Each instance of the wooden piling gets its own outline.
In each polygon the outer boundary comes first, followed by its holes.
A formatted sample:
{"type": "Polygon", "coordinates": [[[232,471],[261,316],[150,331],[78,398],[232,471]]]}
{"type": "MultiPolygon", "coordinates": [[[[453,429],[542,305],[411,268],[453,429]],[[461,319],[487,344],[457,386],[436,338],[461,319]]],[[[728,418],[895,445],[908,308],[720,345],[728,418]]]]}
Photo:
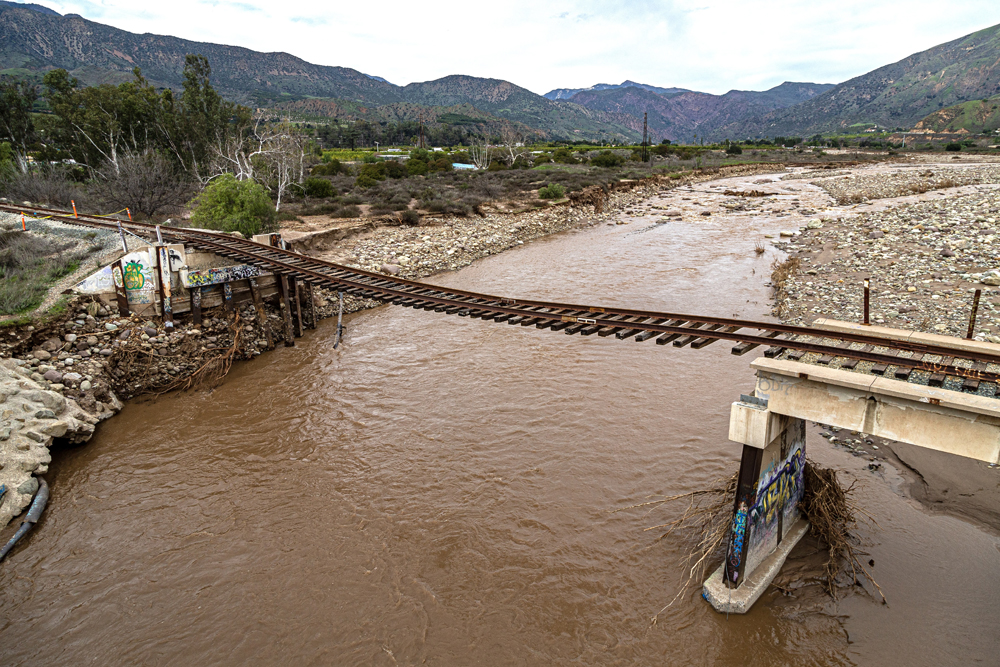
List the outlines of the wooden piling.
{"type": "Polygon", "coordinates": [[[249,278],[249,284],[250,290],[257,316],[263,330],[267,343],[267,349],[272,349],[274,345],[266,311],[262,300],[260,290],[256,278],[249,278]]]}
{"type": "Polygon", "coordinates": [[[161,310],[165,328],[168,332],[172,331],[174,326],[171,293],[170,270],[168,252],[166,246],[157,246],[157,253],[159,272],[159,294],[161,302],[161,310]]]}
{"type": "Polygon", "coordinates": [[[124,271],[121,259],[112,264],[113,281],[116,299],[120,317],[128,317],[130,312],[124,280],[124,271]]]}
{"type": "Polygon", "coordinates": [[[235,307],[233,299],[233,293],[231,283],[226,282],[222,284],[224,305],[227,315],[231,317],[235,311],[235,307]]]}
{"type": "Polygon", "coordinates": [[[313,284],[310,282],[305,282],[305,296],[307,303],[307,309],[309,314],[308,323],[308,328],[313,329],[317,328],[318,317],[316,313],[313,284]]]}
{"type": "Polygon", "coordinates": [[[863,316],[863,325],[870,325],[870,281],[867,277],[864,281],[864,293],[863,316]]]}
{"type": "Polygon", "coordinates": [[[192,321],[195,326],[201,326],[202,322],[202,311],[201,307],[202,297],[202,287],[193,287],[191,290],[191,303],[192,321]]]}
{"type": "Polygon", "coordinates": [[[974,295],[972,310],[970,314],[969,324],[966,339],[972,339],[973,337],[982,290],[980,289],[976,289],[974,295]]]}
{"type": "Polygon", "coordinates": [[[303,320],[300,293],[301,283],[293,277],[290,277],[290,294],[293,298],[294,318],[294,329],[296,338],[303,336],[303,320]]]}
{"type": "Polygon", "coordinates": [[[294,335],[289,298],[289,292],[288,275],[283,274],[276,274],[277,283],[279,291],[281,313],[284,324],[284,342],[287,347],[294,346],[294,335]]]}

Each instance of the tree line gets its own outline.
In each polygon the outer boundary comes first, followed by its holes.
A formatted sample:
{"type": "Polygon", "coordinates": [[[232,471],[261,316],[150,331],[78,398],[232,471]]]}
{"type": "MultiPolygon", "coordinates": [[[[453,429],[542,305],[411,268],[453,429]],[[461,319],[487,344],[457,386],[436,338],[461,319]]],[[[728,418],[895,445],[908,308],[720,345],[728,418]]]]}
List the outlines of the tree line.
{"type": "Polygon", "coordinates": [[[226,173],[240,181],[253,181],[269,191],[278,209],[289,187],[302,181],[315,148],[307,135],[298,128],[223,99],[210,84],[211,66],[204,56],[188,55],[185,61],[181,91],[155,89],[137,67],[130,82],[84,87],[64,69],[49,70],[40,82],[10,77],[0,81],[0,176],[11,191],[19,184],[62,178],[86,182],[101,203],[129,205],[132,210],[152,217],[161,210],[184,203],[197,190],[226,173]],[[37,113],[38,104],[43,102],[48,112],[37,113]]]}

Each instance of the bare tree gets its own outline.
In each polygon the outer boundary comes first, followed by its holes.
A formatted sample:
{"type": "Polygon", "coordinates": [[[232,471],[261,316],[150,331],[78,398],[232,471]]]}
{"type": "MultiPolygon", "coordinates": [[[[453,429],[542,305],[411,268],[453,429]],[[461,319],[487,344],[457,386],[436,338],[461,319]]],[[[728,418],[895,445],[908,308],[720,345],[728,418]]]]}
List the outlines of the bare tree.
{"type": "Polygon", "coordinates": [[[305,174],[308,139],[303,133],[287,123],[269,122],[259,113],[255,118],[252,128],[242,136],[229,138],[216,146],[212,175],[209,180],[223,173],[233,173],[238,180],[253,180],[271,188],[275,195],[277,212],[285,195],[292,183],[303,183],[305,174]]]}
{"type": "Polygon", "coordinates": [[[509,165],[513,166],[517,158],[527,154],[529,152],[524,145],[524,135],[516,131],[509,126],[505,126],[501,132],[501,139],[503,152],[505,160],[509,160],[509,165]]]}
{"type": "Polygon", "coordinates": [[[148,150],[142,153],[129,150],[117,151],[115,161],[106,163],[104,167],[98,171],[92,187],[95,195],[110,207],[117,209],[129,208],[133,212],[149,217],[169,209],[183,205],[188,198],[188,186],[180,179],[172,162],[156,151],[148,150]]]}
{"type": "Polygon", "coordinates": [[[476,168],[484,170],[488,168],[492,160],[492,150],[486,138],[481,139],[474,139],[469,147],[469,154],[476,168]]]}

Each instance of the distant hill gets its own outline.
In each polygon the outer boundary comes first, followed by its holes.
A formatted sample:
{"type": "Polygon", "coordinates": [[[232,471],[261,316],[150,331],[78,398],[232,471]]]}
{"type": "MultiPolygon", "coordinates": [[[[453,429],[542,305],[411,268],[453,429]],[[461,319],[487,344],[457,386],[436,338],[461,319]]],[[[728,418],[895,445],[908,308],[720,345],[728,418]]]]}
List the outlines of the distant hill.
{"type": "Polygon", "coordinates": [[[909,128],[933,112],[963,102],[991,97],[1000,93],[1000,24],[913,55],[840,84],[811,100],[749,119],[741,119],[718,130],[717,136],[808,136],[818,133],[847,131],[853,126],[876,124],[887,129],[909,128]]]}
{"type": "Polygon", "coordinates": [[[0,0],[0,6],[8,6],[26,9],[49,15],[60,16],[62,15],[51,9],[37,4],[8,2],[7,0],[0,0]]]}
{"type": "MultiPolygon", "coordinates": [[[[459,75],[401,86],[350,68],[314,65],[287,53],[262,53],[243,48],[148,34],[137,35],[71,14],[65,16],[36,4],[20,4],[0,0],[0,75],[37,76],[54,68],[65,68],[87,85],[130,80],[133,68],[139,67],[154,86],[180,88],[186,54],[203,54],[212,66],[212,83],[226,98],[256,107],[274,107],[313,118],[409,118],[413,113],[473,118],[485,127],[532,128],[549,138],[595,141],[633,141],[641,137],[643,113],[649,113],[649,126],[654,138],[689,141],[696,135],[707,140],[755,136],[798,135],[849,130],[874,124],[891,129],[912,127],[933,112],[1000,94],[1000,25],[914,55],[838,85],[787,82],[766,91],[732,91],[720,96],[674,88],[662,88],[627,80],[619,84],[598,84],[588,89],[558,89],[541,96],[507,81],[459,75]]],[[[968,123],[964,111],[948,122],[968,123]]]]}
{"type": "Polygon", "coordinates": [[[371,103],[388,103],[400,101],[397,87],[348,68],[313,65],[286,53],[260,53],[244,48],[199,42],[149,34],[138,35],[72,15],[67,16],[40,12],[23,5],[6,2],[0,5],[0,73],[40,72],[62,67],[88,85],[130,79],[132,69],[138,65],[153,84],[165,87],[181,86],[185,56],[192,53],[204,55],[211,63],[213,85],[228,98],[243,102],[250,102],[256,93],[273,98],[304,95],[340,98],[371,103]]]}
{"type": "Polygon", "coordinates": [[[594,109],[616,114],[629,115],[636,119],[640,132],[643,112],[648,113],[648,125],[654,140],[691,141],[696,134],[700,137],[713,135],[720,128],[766,112],[790,106],[812,98],[832,88],[832,84],[822,84],[786,82],[767,91],[731,91],[723,95],[714,95],[689,91],[666,95],[636,87],[612,88],[599,91],[583,91],[572,96],[569,101],[594,109]]]}
{"type": "Polygon", "coordinates": [[[542,130],[551,136],[597,140],[611,140],[634,139],[637,135],[624,125],[625,118],[562,101],[553,101],[506,81],[459,75],[452,75],[433,81],[410,84],[402,88],[401,95],[406,101],[431,106],[449,106],[466,103],[484,111],[542,130]]]}
{"type": "Polygon", "coordinates": [[[920,121],[913,127],[913,131],[927,131],[937,133],[958,133],[981,134],[985,131],[995,131],[1000,129],[1000,95],[989,99],[966,102],[939,110],[932,113],[920,121]]]}
{"type": "Polygon", "coordinates": [[[647,85],[627,80],[620,84],[597,84],[588,88],[568,89],[570,88],[555,89],[543,95],[548,99],[553,100],[569,99],[577,93],[587,91],[602,91],[606,90],[633,87],[644,89],[658,94],[665,95],[675,94],[685,92],[691,92],[686,89],[680,88],[665,88],[647,85]]]}
{"type": "Polygon", "coordinates": [[[278,104],[273,107],[277,112],[302,120],[312,120],[367,121],[373,123],[397,123],[405,121],[421,121],[427,124],[440,124],[460,126],[497,136],[506,128],[528,136],[541,133],[530,126],[485,112],[467,103],[448,106],[429,106],[405,102],[374,106],[368,106],[354,102],[330,99],[308,98],[278,104]]]}
{"type": "Polygon", "coordinates": [[[636,139],[636,134],[612,115],[563,102],[554,102],[505,81],[467,76],[451,76],[435,81],[399,86],[349,68],[315,65],[285,53],[262,53],[243,48],[148,34],[139,35],[78,17],[39,12],[20,4],[0,2],[0,74],[25,75],[62,67],[88,85],[128,80],[137,65],[154,86],[178,88],[181,84],[185,55],[193,53],[205,56],[212,66],[212,83],[226,98],[254,106],[267,106],[310,98],[325,98],[345,108],[354,103],[370,107],[407,103],[436,108],[467,104],[496,116],[543,131],[548,137],[616,141],[636,139]]]}

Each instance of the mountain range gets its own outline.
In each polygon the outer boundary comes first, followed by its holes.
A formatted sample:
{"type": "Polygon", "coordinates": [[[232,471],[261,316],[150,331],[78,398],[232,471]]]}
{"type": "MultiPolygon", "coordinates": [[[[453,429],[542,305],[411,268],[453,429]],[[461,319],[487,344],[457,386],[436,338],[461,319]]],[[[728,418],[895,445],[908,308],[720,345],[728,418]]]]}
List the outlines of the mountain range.
{"type": "Polygon", "coordinates": [[[256,107],[274,108],[291,115],[345,119],[473,118],[485,127],[508,126],[536,132],[549,138],[616,142],[637,140],[641,135],[645,112],[653,141],[784,136],[853,131],[863,127],[909,128],[934,111],[1000,93],[1000,26],[995,26],[914,55],[837,85],[787,82],[763,92],[735,90],[719,95],[625,81],[620,84],[599,84],[583,89],[555,89],[541,96],[507,81],[460,75],[400,86],[350,68],[315,65],[284,52],[263,53],[240,47],[191,41],[169,36],[132,33],[71,14],[64,16],[38,5],[0,1],[0,74],[35,77],[53,68],[64,68],[85,84],[116,83],[130,79],[137,66],[154,86],[180,88],[186,54],[203,54],[212,66],[212,84],[227,98],[256,107]]]}
{"type": "Polygon", "coordinates": [[[714,135],[727,137],[792,135],[809,136],[817,133],[846,132],[874,125],[889,129],[908,129],[934,111],[967,101],[988,98],[1000,93],[1000,25],[996,25],[918,53],[842,83],[815,97],[799,104],[721,126],[714,135]]]}
{"type": "Polygon", "coordinates": [[[553,100],[568,99],[581,92],[590,91],[599,91],[635,87],[647,90],[658,94],[665,95],[686,92],[691,92],[686,89],[680,88],[665,88],[648,85],[627,80],[620,84],[599,84],[586,88],[571,89],[567,88],[555,89],[543,95],[548,99],[553,100]]]}

